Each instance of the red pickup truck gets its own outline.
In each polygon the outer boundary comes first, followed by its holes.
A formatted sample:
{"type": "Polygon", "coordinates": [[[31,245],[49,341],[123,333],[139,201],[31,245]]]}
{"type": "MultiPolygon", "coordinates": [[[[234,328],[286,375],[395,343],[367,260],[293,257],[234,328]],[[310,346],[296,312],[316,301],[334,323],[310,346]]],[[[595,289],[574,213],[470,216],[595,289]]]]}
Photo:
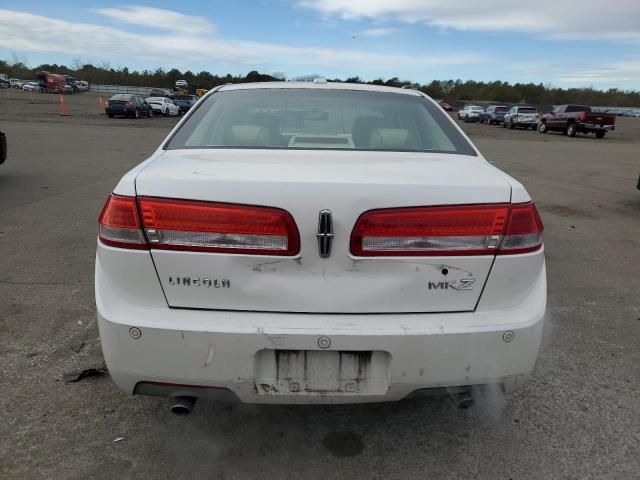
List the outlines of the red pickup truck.
{"type": "Polygon", "coordinates": [[[615,115],[597,112],[592,112],[591,107],[580,105],[561,105],[554,108],[553,112],[543,115],[538,125],[538,130],[541,134],[550,131],[560,131],[573,138],[577,133],[595,133],[596,137],[600,139],[604,137],[607,131],[611,130],[615,130],[615,115]]]}

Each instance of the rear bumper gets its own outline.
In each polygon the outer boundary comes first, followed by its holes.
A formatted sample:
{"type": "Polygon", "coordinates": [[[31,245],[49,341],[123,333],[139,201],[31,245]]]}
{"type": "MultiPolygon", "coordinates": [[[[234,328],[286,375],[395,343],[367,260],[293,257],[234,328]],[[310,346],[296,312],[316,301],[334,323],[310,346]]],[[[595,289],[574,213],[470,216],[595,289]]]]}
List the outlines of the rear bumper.
{"type": "MultiPolygon", "coordinates": [[[[500,384],[511,390],[523,384],[534,368],[541,339],[546,303],[546,278],[543,267],[532,289],[518,306],[505,310],[428,314],[297,314],[175,309],[160,304],[161,293],[155,301],[145,300],[146,304],[134,304],[135,295],[144,295],[151,300],[150,291],[158,285],[141,285],[145,291],[132,292],[129,299],[112,285],[98,260],[96,266],[96,300],[103,353],[112,378],[119,387],[129,394],[189,395],[220,400],[253,403],[355,403],[399,400],[419,389],[489,384],[500,384]],[[269,389],[263,387],[269,366],[262,361],[271,351],[375,352],[373,357],[382,359],[368,370],[377,373],[366,381],[372,386],[328,392],[269,389]],[[329,338],[330,346],[321,337],[329,338]]],[[[274,386],[289,382],[291,378],[278,374],[274,386]]]]}
{"type": "Polygon", "coordinates": [[[127,109],[129,108],[113,108],[107,107],[105,110],[107,114],[118,115],[131,115],[135,114],[135,108],[127,109]]]}
{"type": "Polygon", "coordinates": [[[603,125],[587,123],[579,123],[578,128],[582,131],[594,132],[599,131],[611,131],[615,130],[615,125],[603,125]]]}

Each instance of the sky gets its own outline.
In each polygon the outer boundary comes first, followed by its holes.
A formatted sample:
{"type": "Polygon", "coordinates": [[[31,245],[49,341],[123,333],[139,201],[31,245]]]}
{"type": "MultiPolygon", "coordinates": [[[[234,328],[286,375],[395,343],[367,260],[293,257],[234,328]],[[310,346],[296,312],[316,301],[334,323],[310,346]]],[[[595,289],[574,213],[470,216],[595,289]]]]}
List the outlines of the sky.
{"type": "Polygon", "coordinates": [[[20,0],[0,0],[0,59],[24,62],[31,66],[47,63],[72,65],[74,61],[134,69],[178,68],[183,71],[242,74],[254,69],[264,73],[282,72],[288,79],[313,73],[329,78],[359,76],[366,80],[395,77],[424,84],[434,79],[451,79],[542,83],[560,87],[614,88],[640,90],[640,0],[539,0],[535,1],[473,0],[244,0],[137,1],[126,3],[85,0],[81,2],[20,0]]]}

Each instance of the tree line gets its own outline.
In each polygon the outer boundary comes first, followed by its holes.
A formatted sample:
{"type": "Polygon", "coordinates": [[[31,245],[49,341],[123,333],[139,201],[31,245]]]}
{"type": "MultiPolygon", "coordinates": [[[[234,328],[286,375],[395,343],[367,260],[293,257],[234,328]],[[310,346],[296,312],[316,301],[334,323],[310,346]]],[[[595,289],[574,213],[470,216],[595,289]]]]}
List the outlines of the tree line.
{"type": "MultiPolygon", "coordinates": [[[[513,83],[498,81],[487,82],[470,80],[434,80],[426,84],[422,84],[401,80],[397,77],[367,81],[355,76],[343,80],[336,78],[327,81],[343,81],[349,83],[364,83],[387,86],[416,88],[435,99],[441,99],[452,103],[476,100],[510,103],[528,103],[538,105],[549,105],[571,103],[618,107],[640,107],[640,91],[616,89],[600,90],[592,88],[560,88],[540,83],[513,83]]],[[[72,76],[92,83],[135,86],[172,87],[177,79],[183,79],[196,88],[210,89],[223,84],[230,83],[269,81],[285,81],[284,74],[264,74],[254,70],[243,76],[227,74],[223,76],[204,71],[197,73],[188,70],[182,73],[179,69],[131,70],[126,67],[113,69],[107,62],[98,66],[74,60],[72,67],[55,64],[43,64],[31,69],[22,62],[11,62],[0,60],[0,73],[5,73],[10,77],[25,79],[34,79],[37,71],[42,70],[72,76]]],[[[310,80],[321,75],[305,75],[291,80],[310,80]]]]}

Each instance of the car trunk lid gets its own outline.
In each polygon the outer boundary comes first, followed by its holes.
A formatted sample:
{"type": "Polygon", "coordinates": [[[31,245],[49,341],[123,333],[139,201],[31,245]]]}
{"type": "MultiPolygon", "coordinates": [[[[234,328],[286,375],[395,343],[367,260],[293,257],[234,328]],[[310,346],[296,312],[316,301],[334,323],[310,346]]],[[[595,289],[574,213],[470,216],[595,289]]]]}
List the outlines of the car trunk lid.
{"type": "Polygon", "coordinates": [[[373,209],[460,204],[509,203],[511,191],[508,180],[493,167],[477,157],[428,153],[306,150],[195,149],[166,151],[146,167],[136,178],[137,196],[196,200],[273,207],[290,212],[300,233],[300,253],[292,257],[164,250],[151,248],[153,260],[170,306],[186,308],[326,313],[367,313],[468,311],[474,309],[493,261],[493,255],[430,257],[354,257],[350,251],[350,235],[360,215],[373,209]],[[330,255],[323,259],[318,243],[319,213],[324,210],[332,211],[334,239],[330,255]],[[455,288],[464,283],[465,289],[455,288]]]}

